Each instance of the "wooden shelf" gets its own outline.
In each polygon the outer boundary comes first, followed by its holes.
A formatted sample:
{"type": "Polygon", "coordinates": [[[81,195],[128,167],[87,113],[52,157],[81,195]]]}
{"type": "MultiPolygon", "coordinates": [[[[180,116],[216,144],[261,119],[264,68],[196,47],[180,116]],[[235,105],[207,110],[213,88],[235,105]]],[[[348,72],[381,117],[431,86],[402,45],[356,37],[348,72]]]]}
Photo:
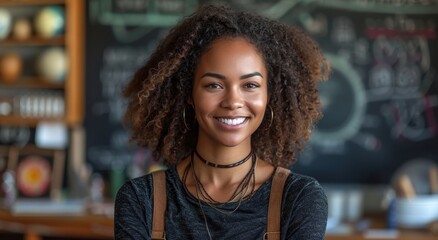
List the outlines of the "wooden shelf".
{"type": "Polygon", "coordinates": [[[12,46],[28,47],[37,46],[44,46],[46,45],[51,46],[55,45],[56,46],[60,46],[65,45],[65,37],[64,35],[60,35],[52,38],[42,38],[37,36],[33,36],[29,39],[21,40],[10,38],[2,40],[0,40],[0,45],[9,47],[12,46]]]}
{"type": "Polygon", "coordinates": [[[38,123],[43,122],[65,122],[65,118],[27,118],[12,116],[0,116],[0,121],[2,125],[17,126],[29,126],[33,127],[37,126],[38,123]]]}
{"type": "Polygon", "coordinates": [[[5,83],[0,80],[0,88],[23,89],[29,88],[30,89],[64,89],[64,82],[58,83],[51,83],[50,81],[43,79],[45,78],[33,77],[24,77],[15,82],[11,83],[5,83]]]}
{"type": "MultiPolygon", "coordinates": [[[[57,119],[21,118],[20,116],[8,117],[0,117],[0,127],[2,124],[15,125],[27,125],[34,126],[41,121],[62,121],[71,127],[82,123],[84,116],[84,59],[85,39],[84,35],[86,14],[85,8],[86,0],[0,0],[0,7],[17,8],[28,8],[35,12],[40,7],[51,5],[62,5],[65,12],[65,34],[56,37],[47,39],[35,35],[28,39],[22,40],[11,38],[0,40],[0,49],[15,51],[30,60],[37,55],[27,56],[25,53],[33,54],[34,50],[28,48],[37,47],[61,46],[68,57],[68,65],[64,83],[51,83],[42,78],[26,75],[32,73],[24,73],[25,76],[12,83],[3,82],[0,78],[0,89],[5,89],[8,100],[14,91],[19,95],[22,89],[31,91],[56,90],[62,91],[62,95],[64,102],[64,116],[57,119]]],[[[29,62],[24,61],[25,64],[33,64],[29,62]]],[[[29,70],[32,66],[26,66],[29,70]]]]}
{"type": "Polygon", "coordinates": [[[0,6],[10,6],[29,5],[40,5],[59,4],[65,4],[65,0],[37,0],[39,1],[31,0],[0,0],[0,6]]]}

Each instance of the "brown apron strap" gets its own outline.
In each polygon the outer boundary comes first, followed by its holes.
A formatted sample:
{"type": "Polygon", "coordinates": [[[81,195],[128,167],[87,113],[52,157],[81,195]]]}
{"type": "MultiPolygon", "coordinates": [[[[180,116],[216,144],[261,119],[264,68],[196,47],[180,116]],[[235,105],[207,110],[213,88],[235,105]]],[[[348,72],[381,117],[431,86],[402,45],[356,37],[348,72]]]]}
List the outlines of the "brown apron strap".
{"type": "Polygon", "coordinates": [[[264,236],[264,239],[273,240],[279,240],[281,232],[280,231],[281,209],[283,193],[284,186],[287,178],[290,173],[290,170],[282,167],[277,167],[276,171],[273,177],[270,195],[268,212],[267,227],[267,231],[264,236]]]}
{"type": "Polygon", "coordinates": [[[165,230],[165,213],[167,204],[166,201],[167,200],[166,193],[166,179],[164,171],[158,171],[152,173],[153,181],[153,191],[154,204],[152,224],[152,228],[151,239],[166,239],[165,230]]]}

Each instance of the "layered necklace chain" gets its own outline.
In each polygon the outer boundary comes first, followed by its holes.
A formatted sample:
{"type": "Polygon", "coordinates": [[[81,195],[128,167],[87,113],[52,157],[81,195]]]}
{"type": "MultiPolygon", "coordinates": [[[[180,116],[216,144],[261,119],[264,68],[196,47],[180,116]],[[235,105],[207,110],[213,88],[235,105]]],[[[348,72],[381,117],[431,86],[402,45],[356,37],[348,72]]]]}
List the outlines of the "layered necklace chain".
{"type": "Polygon", "coordinates": [[[207,163],[213,163],[203,159],[196,150],[191,156],[191,161],[186,167],[184,171],[182,179],[184,187],[188,190],[186,183],[187,177],[190,170],[191,170],[195,185],[196,197],[204,219],[207,232],[211,240],[212,238],[208,226],[206,216],[203,208],[201,203],[201,199],[210,207],[219,212],[228,215],[234,213],[240,206],[243,201],[252,197],[255,189],[255,172],[257,161],[255,153],[251,150],[250,154],[240,161],[233,164],[227,165],[222,165],[216,164],[213,166],[207,163]],[[208,194],[196,173],[194,167],[194,154],[196,154],[199,159],[206,164],[213,167],[224,168],[229,168],[241,165],[245,162],[250,158],[252,158],[252,164],[250,169],[238,185],[230,198],[227,202],[222,203],[216,200],[208,194]],[[230,202],[236,202],[238,203],[234,209],[230,210],[225,210],[221,208],[224,204],[230,202]]]}

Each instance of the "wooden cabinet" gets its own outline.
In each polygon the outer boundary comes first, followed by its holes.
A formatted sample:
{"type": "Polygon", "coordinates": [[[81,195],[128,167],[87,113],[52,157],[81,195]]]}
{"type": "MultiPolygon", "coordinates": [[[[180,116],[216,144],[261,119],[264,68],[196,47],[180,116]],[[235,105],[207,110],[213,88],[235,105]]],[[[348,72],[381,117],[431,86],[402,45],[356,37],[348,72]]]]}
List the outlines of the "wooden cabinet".
{"type": "Polygon", "coordinates": [[[10,12],[13,22],[23,15],[29,19],[33,30],[30,37],[22,40],[15,38],[11,33],[5,38],[0,40],[0,55],[12,52],[18,55],[22,60],[22,72],[14,81],[8,82],[0,78],[0,125],[19,126],[34,126],[43,121],[61,121],[70,126],[81,124],[84,116],[84,49],[85,15],[84,0],[0,0],[0,8],[10,12]],[[63,49],[67,60],[67,65],[64,80],[60,82],[48,81],[34,71],[35,60],[42,51],[55,47],[63,49]],[[64,10],[64,31],[60,34],[49,38],[39,37],[34,30],[34,18],[38,11],[44,7],[54,5],[64,10]],[[56,106],[53,101],[58,101],[56,106]]]}

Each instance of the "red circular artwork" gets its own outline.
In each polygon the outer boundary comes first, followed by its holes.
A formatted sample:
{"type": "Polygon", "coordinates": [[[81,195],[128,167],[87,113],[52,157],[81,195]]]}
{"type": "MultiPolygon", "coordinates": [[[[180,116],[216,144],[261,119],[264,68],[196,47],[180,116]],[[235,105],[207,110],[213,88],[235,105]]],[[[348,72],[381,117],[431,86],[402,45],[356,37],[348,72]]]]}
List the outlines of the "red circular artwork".
{"type": "Polygon", "coordinates": [[[43,158],[39,156],[28,156],[20,161],[17,168],[17,183],[18,189],[24,196],[31,197],[38,197],[44,195],[48,190],[50,183],[50,165],[47,159],[43,158]]]}

